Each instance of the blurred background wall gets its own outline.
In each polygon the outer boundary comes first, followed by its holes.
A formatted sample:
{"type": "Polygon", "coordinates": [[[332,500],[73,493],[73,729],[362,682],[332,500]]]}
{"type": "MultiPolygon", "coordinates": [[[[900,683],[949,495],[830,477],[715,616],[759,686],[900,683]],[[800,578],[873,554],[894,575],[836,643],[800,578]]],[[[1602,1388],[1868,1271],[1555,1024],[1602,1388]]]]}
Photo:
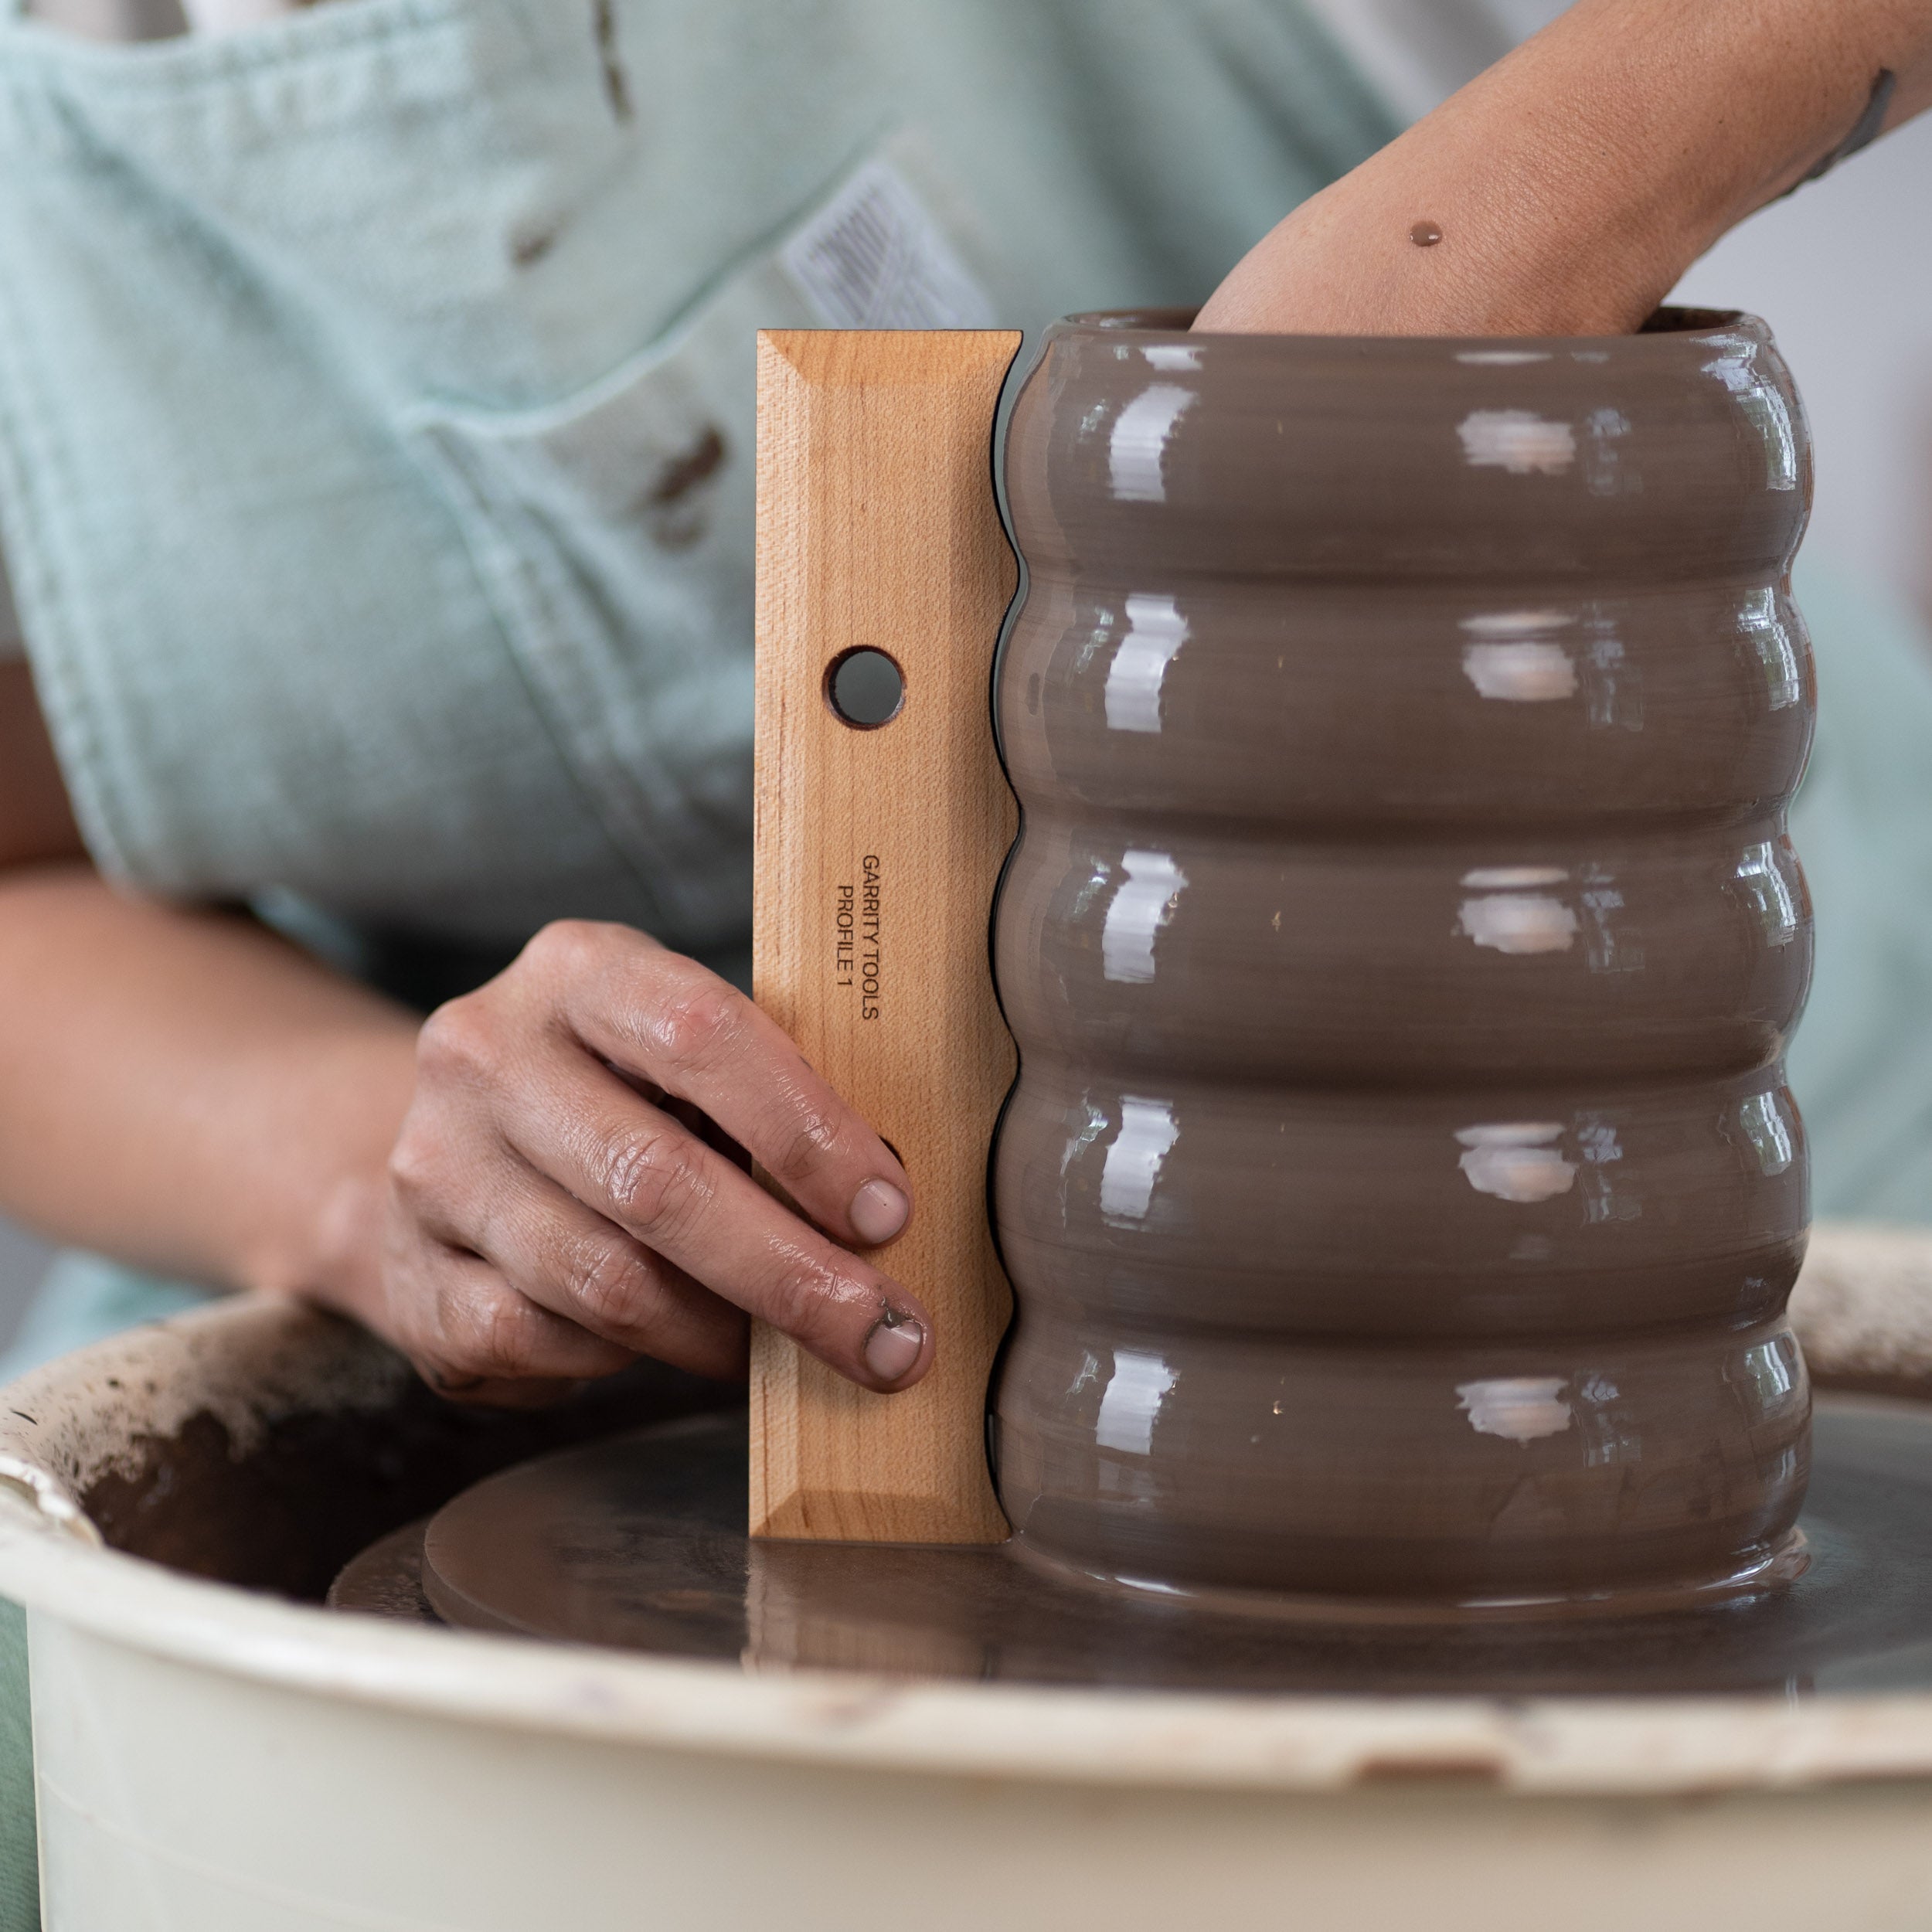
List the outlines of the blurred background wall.
{"type": "Polygon", "coordinates": [[[1735,230],[1684,278],[1676,300],[1749,309],[1770,321],[1791,365],[1810,416],[1816,447],[1817,496],[1807,546],[1828,554],[1838,566],[1878,579],[1929,617],[1932,614],[1932,258],[1920,238],[1932,196],[1932,118],[1912,123],[1735,230]]]}

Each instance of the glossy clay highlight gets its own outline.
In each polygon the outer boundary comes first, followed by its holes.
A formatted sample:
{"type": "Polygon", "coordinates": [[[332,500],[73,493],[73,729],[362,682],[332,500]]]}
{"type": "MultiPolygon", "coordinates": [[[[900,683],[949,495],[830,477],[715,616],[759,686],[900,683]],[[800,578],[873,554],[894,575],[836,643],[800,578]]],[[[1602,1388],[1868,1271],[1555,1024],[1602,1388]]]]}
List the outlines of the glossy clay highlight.
{"type": "Polygon", "coordinates": [[[1004,649],[996,695],[1003,752],[1025,819],[995,912],[995,971],[1022,1069],[995,1151],[995,1219],[1020,1310],[997,1391],[997,1477],[1022,1547],[1074,1570],[1172,1590],[1253,1591],[1416,1609],[1625,1604],[1760,1587],[1786,1572],[1808,1468],[1809,1391],[1784,1311],[1805,1236],[1807,1155],[1781,1064],[1811,968],[1810,906],[1784,825],[1812,730],[1811,662],[1787,580],[1811,488],[1803,412],[1768,330],[1749,317],[1682,312],[1630,338],[1480,341],[1190,336],[1181,316],[1078,318],[1054,329],[1015,406],[1005,451],[1009,505],[1029,584],[1004,649]]]}

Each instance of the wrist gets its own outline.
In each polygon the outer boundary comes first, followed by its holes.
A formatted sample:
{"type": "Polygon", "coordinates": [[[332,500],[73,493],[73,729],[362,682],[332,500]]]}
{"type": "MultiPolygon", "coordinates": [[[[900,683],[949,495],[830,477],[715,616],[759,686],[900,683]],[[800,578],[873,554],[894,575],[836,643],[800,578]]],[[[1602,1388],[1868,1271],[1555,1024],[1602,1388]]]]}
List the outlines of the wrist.
{"type": "Polygon", "coordinates": [[[389,1195],[389,1161],[414,1092],[414,1026],[390,1023],[315,1045],[307,1076],[298,1075],[283,1090],[305,1092],[308,1104],[295,1110],[301,1125],[282,1141],[274,1163],[258,1169],[256,1209],[241,1234],[235,1271],[240,1285],[308,1300],[376,1326],[383,1306],[383,1255],[389,1195]]]}
{"type": "Polygon", "coordinates": [[[262,1253],[253,1280],[264,1290],[308,1301],[372,1327],[379,1326],[383,1300],[383,1248],[388,1194],[386,1168],[342,1175],[319,1194],[312,1213],[284,1240],[270,1244],[262,1253]]]}

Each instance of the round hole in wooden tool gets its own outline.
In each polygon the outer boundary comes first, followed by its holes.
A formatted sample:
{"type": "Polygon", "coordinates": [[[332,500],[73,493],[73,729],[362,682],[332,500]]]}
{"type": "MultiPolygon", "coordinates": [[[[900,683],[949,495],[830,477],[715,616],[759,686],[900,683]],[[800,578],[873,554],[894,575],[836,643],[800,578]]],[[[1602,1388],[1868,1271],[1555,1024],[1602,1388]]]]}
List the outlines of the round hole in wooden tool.
{"type": "Polygon", "coordinates": [[[827,702],[836,716],[854,729],[870,730],[886,725],[897,716],[904,702],[905,680],[900,666],[887,653],[872,647],[860,646],[842,652],[828,668],[825,685],[827,702]]]}

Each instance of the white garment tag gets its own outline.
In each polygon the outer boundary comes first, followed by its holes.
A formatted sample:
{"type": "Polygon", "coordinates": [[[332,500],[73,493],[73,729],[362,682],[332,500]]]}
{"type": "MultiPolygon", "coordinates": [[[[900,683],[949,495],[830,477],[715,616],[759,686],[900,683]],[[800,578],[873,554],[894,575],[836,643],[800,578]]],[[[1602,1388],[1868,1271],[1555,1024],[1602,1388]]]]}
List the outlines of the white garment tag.
{"type": "Polygon", "coordinates": [[[243,32],[261,23],[301,11],[301,0],[180,0],[192,32],[211,36],[243,32]]]}
{"type": "Polygon", "coordinates": [[[788,240],[779,253],[780,264],[823,321],[829,326],[852,328],[987,328],[995,321],[992,301],[903,178],[885,162],[876,159],[862,165],[827,204],[788,240]]]}

